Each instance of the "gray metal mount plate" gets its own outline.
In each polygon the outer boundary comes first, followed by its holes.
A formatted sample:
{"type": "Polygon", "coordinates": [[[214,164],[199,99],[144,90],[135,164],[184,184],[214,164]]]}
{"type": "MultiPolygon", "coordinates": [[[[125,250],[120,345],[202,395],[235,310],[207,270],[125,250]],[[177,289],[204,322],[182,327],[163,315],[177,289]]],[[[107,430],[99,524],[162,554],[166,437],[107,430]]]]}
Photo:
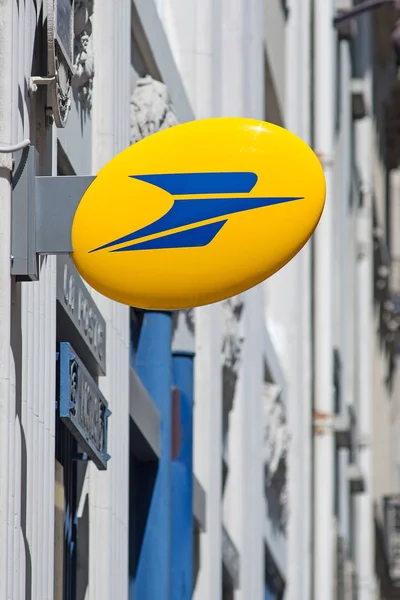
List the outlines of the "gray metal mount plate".
{"type": "Polygon", "coordinates": [[[71,237],[71,228],[76,209],[84,193],[95,178],[94,176],[37,176],[37,154],[36,149],[32,146],[15,155],[15,165],[13,176],[11,251],[11,274],[15,276],[20,280],[33,281],[38,279],[38,255],[47,255],[68,254],[72,252],[71,237]]]}

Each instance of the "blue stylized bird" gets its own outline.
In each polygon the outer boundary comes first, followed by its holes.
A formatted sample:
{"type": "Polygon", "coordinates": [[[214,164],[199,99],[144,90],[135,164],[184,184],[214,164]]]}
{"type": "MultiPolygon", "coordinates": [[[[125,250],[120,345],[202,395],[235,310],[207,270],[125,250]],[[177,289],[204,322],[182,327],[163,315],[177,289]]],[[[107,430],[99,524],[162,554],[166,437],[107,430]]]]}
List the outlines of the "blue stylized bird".
{"type": "Polygon", "coordinates": [[[132,175],[131,178],[156,186],[174,196],[178,196],[168,212],[152,223],[126,235],[120,237],[92,250],[92,252],[108,249],[112,252],[119,252],[156,249],[202,247],[210,243],[226,223],[228,215],[249,210],[304,199],[300,197],[227,197],[222,198],[214,197],[223,194],[248,194],[254,187],[257,181],[257,175],[252,172],[211,172],[205,173],[166,174],[132,175]],[[137,240],[168,231],[164,236],[138,242],[137,240]],[[196,225],[191,228],[183,231],[168,233],[172,230],[189,225],[196,225]],[[182,196],[208,195],[212,198],[183,198],[182,196]],[[219,217],[222,219],[216,222],[199,225],[199,223],[219,217]],[[135,242],[119,248],[114,247],[128,242],[135,242]]]}

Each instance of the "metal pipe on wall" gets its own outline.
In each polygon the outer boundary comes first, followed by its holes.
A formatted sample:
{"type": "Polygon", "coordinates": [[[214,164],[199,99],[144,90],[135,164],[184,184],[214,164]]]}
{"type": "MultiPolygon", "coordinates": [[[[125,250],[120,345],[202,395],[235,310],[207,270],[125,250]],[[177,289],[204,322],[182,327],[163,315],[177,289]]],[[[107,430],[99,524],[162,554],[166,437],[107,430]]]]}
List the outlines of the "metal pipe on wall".
{"type": "Polygon", "coordinates": [[[333,218],[334,184],[333,170],[334,158],[335,46],[335,32],[333,26],[334,5],[333,0],[325,0],[321,2],[317,0],[314,4],[314,70],[315,92],[314,121],[315,133],[314,145],[324,170],[326,182],[326,205],[315,238],[314,266],[315,270],[315,372],[314,407],[314,514],[313,579],[315,600],[329,600],[333,598],[334,582],[334,540],[333,536],[334,490],[333,380],[333,218]]]}

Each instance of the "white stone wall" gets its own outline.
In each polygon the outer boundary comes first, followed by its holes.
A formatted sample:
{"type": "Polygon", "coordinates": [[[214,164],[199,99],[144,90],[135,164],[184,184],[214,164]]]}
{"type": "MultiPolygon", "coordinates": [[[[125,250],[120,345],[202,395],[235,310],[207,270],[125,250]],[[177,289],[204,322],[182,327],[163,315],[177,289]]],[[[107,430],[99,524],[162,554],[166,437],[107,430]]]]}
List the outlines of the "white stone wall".
{"type": "MultiPolygon", "coordinates": [[[[15,600],[29,598],[53,598],[54,497],[55,413],[56,328],[55,309],[55,283],[56,271],[55,258],[49,257],[41,261],[39,282],[12,285],[11,309],[10,396],[8,434],[9,438],[8,457],[1,457],[2,470],[8,477],[8,533],[6,538],[2,537],[2,573],[7,572],[6,577],[1,577],[0,596],[15,600]]],[[[13,65],[13,107],[12,111],[13,141],[29,138],[43,151],[40,160],[40,171],[44,174],[55,174],[55,131],[51,127],[46,129],[43,114],[36,114],[34,103],[29,109],[25,75],[30,72],[38,14],[31,3],[20,5],[19,11],[14,10],[12,31],[13,65]],[[30,126],[30,116],[35,126],[30,126]],[[18,97],[22,98],[22,103],[18,103],[18,97]]]]}
{"type": "MultiPolygon", "coordinates": [[[[0,598],[15,600],[54,598],[54,504],[56,365],[56,265],[55,256],[41,259],[39,282],[12,284],[10,370],[10,398],[6,415],[0,411],[1,429],[8,437],[8,453],[1,457],[2,479],[8,482],[2,497],[6,496],[7,514],[1,513],[2,524],[0,598]]],[[[108,400],[112,415],[109,428],[109,451],[112,456],[107,472],[100,472],[91,464],[82,499],[89,493],[90,503],[90,565],[88,598],[127,598],[128,574],[129,399],[128,377],[129,367],[129,310],[94,293],[97,303],[107,322],[107,377],[100,378],[100,386],[108,400]]],[[[75,144],[85,157],[85,165],[93,163],[93,172],[129,143],[130,1],[124,0],[100,10],[97,21],[94,16],[94,55],[97,62],[93,98],[93,157],[90,125],[88,139],[80,135],[75,137],[75,144]]],[[[40,174],[57,174],[57,136],[64,140],[64,151],[70,148],[66,129],[62,133],[45,121],[43,88],[32,98],[28,97],[26,79],[31,73],[34,51],[34,43],[42,2],[19,3],[19,10],[13,10],[13,106],[12,113],[13,135],[13,142],[29,137],[39,152],[40,174]]],[[[80,88],[85,73],[76,66],[80,80],[74,83],[80,88]]]]}
{"type": "MultiPolygon", "coordinates": [[[[128,512],[129,490],[129,309],[108,299],[93,291],[93,296],[107,323],[107,376],[100,381],[100,387],[108,401],[112,415],[109,422],[109,452],[112,456],[106,473],[99,471],[90,464],[89,484],[90,511],[90,537],[89,600],[108,600],[112,598],[127,598],[128,590],[128,512]]],[[[103,165],[120,151],[129,145],[130,61],[130,41],[131,37],[130,4],[129,0],[123,0],[117,3],[105,3],[93,15],[93,35],[96,72],[93,84],[93,173],[97,172],[103,165]]]]}

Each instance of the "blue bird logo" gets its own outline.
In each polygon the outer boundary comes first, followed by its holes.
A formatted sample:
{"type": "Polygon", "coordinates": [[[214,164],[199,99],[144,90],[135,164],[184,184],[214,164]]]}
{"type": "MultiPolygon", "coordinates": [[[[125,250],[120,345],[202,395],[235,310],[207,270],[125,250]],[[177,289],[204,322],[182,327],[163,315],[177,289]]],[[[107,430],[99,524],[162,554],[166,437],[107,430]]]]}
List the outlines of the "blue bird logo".
{"type": "Polygon", "coordinates": [[[243,195],[250,193],[257,182],[257,175],[252,172],[210,172],[202,173],[131,175],[131,178],[153,185],[171,194],[174,198],[174,203],[168,212],[152,223],[126,235],[120,237],[90,251],[95,252],[106,249],[112,252],[122,252],[142,250],[171,249],[201,247],[208,245],[216,236],[228,221],[228,215],[250,210],[303,199],[303,197],[251,197],[243,195]],[[221,217],[218,221],[201,225],[201,222],[221,217]],[[142,239],[160,233],[166,234],[153,239],[142,239]],[[172,231],[185,226],[193,226],[188,229],[176,232],[172,231]],[[236,197],[217,197],[225,194],[236,194],[236,197]],[[117,248],[115,247],[129,242],[133,243],[117,248]],[[211,197],[195,198],[200,195],[211,197]]]}

